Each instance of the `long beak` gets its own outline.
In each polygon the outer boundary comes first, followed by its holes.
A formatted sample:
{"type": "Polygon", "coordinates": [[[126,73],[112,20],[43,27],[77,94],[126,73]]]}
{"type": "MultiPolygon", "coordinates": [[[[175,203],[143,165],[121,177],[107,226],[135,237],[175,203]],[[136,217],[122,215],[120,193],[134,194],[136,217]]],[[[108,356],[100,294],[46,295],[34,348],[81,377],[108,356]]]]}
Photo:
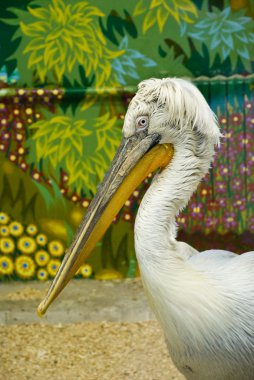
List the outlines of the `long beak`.
{"type": "Polygon", "coordinates": [[[56,276],[49,289],[45,298],[40,304],[38,308],[38,313],[40,316],[45,313],[47,309],[52,302],[59,294],[78,270],[112,222],[115,216],[132,193],[143,180],[151,173],[159,167],[163,167],[167,166],[173,155],[173,147],[169,144],[158,144],[160,140],[160,135],[156,134],[147,135],[145,132],[139,132],[131,137],[123,139],[109,170],[99,187],[97,193],[91,203],[79,227],[72,243],[65,256],[56,276]]]}

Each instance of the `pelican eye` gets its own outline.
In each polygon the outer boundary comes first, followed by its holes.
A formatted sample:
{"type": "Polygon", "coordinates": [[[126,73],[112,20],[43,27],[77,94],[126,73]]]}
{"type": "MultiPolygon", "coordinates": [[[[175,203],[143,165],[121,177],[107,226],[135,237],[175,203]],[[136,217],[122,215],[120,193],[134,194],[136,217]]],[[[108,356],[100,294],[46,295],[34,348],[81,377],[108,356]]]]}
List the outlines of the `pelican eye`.
{"type": "Polygon", "coordinates": [[[142,130],[147,128],[148,126],[148,116],[141,116],[137,118],[136,121],[136,126],[138,130],[142,130]]]}

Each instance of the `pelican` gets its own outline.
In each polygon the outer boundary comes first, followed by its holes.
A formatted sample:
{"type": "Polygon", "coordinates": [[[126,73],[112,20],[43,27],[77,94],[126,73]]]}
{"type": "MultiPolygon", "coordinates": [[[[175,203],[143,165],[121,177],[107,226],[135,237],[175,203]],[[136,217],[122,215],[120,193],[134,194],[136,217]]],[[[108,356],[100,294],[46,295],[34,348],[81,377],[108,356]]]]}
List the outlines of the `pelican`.
{"type": "Polygon", "coordinates": [[[175,218],[186,205],[201,180],[209,170],[214,157],[216,147],[219,143],[221,136],[216,117],[199,91],[191,82],[177,78],[166,78],[162,79],[148,79],[140,83],[136,94],[129,105],[124,121],[122,141],[109,170],[101,184],[75,236],[72,244],[67,251],[61,266],[45,298],[38,307],[38,314],[43,314],[51,303],[63,289],[106,230],[116,214],[136,187],[151,171],[160,168],[144,197],[138,211],[135,223],[135,248],[144,288],[151,306],[163,330],[169,352],[177,368],[188,380],[247,380],[254,379],[254,251],[239,255],[223,250],[212,250],[200,252],[185,243],[176,241],[177,229],[175,218]]]}

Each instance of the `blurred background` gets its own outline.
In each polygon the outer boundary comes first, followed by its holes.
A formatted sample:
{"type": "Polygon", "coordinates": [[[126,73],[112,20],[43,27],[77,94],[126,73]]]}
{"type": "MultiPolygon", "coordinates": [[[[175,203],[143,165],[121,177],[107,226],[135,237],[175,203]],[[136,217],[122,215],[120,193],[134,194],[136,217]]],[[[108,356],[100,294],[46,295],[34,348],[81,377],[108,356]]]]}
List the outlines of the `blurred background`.
{"type": "MultiPolygon", "coordinates": [[[[41,0],[33,1],[1,0],[0,19],[0,260],[0,281],[21,280],[34,280],[43,281],[54,277],[64,253],[113,157],[121,138],[121,129],[126,110],[140,80],[152,77],[174,76],[188,78],[195,83],[202,92],[218,118],[225,137],[219,150],[215,164],[192,198],[187,209],[177,218],[179,226],[179,238],[199,249],[223,248],[240,253],[253,249],[254,219],[254,77],[252,73],[254,65],[254,6],[251,0],[228,1],[208,0],[146,0],[113,1],[41,0]]],[[[138,206],[152,178],[148,177],[132,195],[88,260],[77,274],[77,278],[113,279],[139,276],[133,244],[133,226],[138,206]]]]}

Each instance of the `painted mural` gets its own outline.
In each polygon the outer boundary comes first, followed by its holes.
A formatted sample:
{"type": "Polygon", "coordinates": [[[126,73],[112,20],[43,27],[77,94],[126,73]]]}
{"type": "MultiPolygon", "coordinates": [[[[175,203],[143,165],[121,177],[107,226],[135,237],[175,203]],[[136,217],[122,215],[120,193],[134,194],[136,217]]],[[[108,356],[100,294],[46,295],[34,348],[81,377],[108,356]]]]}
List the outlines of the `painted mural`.
{"type": "MultiPolygon", "coordinates": [[[[253,248],[254,217],[254,78],[252,74],[254,65],[254,9],[252,1],[164,0],[112,1],[40,0],[30,1],[2,0],[0,12],[0,274],[0,280],[20,279],[27,280],[32,279],[45,280],[54,277],[67,247],[113,157],[121,138],[121,129],[126,109],[139,81],[151,77],[178,76],[188,78],[198,86],[219,118],[224,137],[214,166],[193,197],[188,207],[177,219],[181,237],[199,249],[218,247],[241,252],[253,248]]],[[[138,273],[133,243],[133,225],[138,206],[152,178],[151,174],[131,196],[89,259],[76,274],[78,278],[110,278],[135,277],[138,273]]]]}

